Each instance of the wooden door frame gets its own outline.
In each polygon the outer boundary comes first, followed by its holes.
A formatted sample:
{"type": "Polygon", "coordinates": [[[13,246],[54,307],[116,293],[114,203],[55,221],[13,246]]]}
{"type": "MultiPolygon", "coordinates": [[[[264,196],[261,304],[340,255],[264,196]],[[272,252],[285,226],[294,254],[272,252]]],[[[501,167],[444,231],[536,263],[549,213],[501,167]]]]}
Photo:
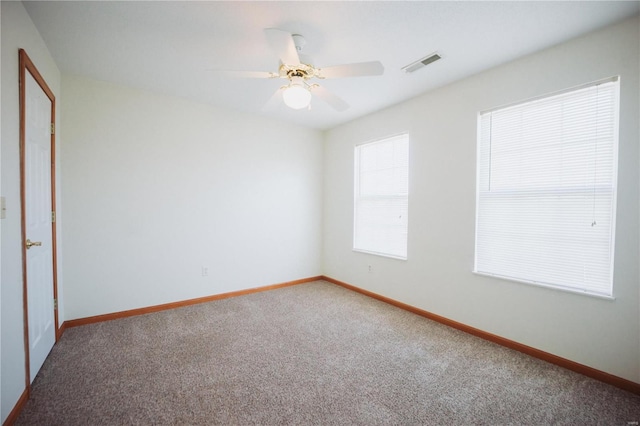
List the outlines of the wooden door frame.
{"type": "MultiPolygon", "coordinates": [[[[28,71],[51,102],[51,122],[52,128],[50,142],[51,157],[50,159],[51,191],[52,225],[51,229],[52,235],[52,264],[53,298],[57,301],[57,265],[56,222],[55,218],[56,206],[56,195],[55,166],[56,162],[55,149],[55,127],[56,117],[55,113],[56,107],[55,96],[29,57],[24,49],[19,49],[19,88],[20,128],[19,132],[20,156],[20,182],[21,216],[22,267],[23,283],[23,309],[26,385],[27,394],[30,394],[30,361],[28,311],[27,265],[26,240],[26,189],[25,185],[26,167],[25,161],[26,145],[26,75],[28,71]]],[[[57,302],[54,306],[54,325],[55,343],[59,337],[58,314],[57,302]]]]}

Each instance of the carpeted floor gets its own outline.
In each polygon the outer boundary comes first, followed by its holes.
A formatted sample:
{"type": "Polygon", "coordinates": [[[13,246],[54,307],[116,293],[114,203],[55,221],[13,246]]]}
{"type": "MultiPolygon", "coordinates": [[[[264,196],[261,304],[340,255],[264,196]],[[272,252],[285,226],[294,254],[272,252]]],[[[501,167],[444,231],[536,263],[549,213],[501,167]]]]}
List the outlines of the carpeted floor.
{"type": "Polygon", "coordinates": [[[17,425],[248,425],[252,424],[467,425],[629,425],[640,420],[640,397],[611,386],[483,340],[325,282],[315,282],[178,309],[68,329],[50,355],[33,383],[32,395],[18,419],[17,425]]]}

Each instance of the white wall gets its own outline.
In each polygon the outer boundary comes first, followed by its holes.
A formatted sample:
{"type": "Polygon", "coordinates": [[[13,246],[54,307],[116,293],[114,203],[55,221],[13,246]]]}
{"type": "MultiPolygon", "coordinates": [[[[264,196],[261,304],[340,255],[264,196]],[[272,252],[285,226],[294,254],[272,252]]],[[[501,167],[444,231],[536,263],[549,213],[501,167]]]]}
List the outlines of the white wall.
{"type": "Polygon", "coordinates": [[[639,21],[635,18],[433,91],[391,108],[333,129],[327,133],[325,144],[324,189],[324,274],[337,279],[460,322],[636,382],[640,382],[639,241],[639,77],[639,21]],[[614,291],[616,299],[612,301],[479,276],[472,274],[474,254],[476,145],[476,118],[479,111],[619,74],[621,79],[620,153],[614,291]],[[409,130],[411,140],[408,261],[399,261],[352,251],[353,148],[356,144],[398,133],[409,130]]]}
{"type": "Polygon", "coordinates": [[[65,129],[63,175],[65,218],[63,243],[65,274],[65,311],[67,320],[273,284],[321,274],[322,133],[269,120],[222,110],[210,106],[106,83],[64,75],[63,125],[65,129]],[[202,266],[209,268],[209,277],[202,277],[202,266]]]}
{"type": "MultiPolygon", "coordinates": [[[[1,233],[1,284],[0,289],[1,311],[1,363],[0,367],[1,399],[0,416],[3,423],[25,389],[25,366],[22,279],[22,264],[20,208],[19,149],[19,124],[18,49],[23,47],[40,72],[60,103],[60,74],[44,43],[21,3],[2,1],[0,5],[1,11],[1,118],[2,123],[0,144],[1,156],[0,170],[1,182],[1,194],[6,197],[7,217],[0,221],[1,233]]],[[[56,148],[59,153],[60,138],[58,135],[56,148]]],[[[59,289],[63,286],[59,275],[59,289]]],[[[58,207],[61,212],[62,206],[58,199],[58,207]]]]}

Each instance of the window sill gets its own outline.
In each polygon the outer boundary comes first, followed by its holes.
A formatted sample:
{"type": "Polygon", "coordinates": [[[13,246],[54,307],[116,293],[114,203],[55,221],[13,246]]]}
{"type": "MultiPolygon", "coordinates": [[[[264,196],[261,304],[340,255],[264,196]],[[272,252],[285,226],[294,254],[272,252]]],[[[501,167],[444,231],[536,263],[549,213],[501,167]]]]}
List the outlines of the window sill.
{"type": "Polygon", "coordinates": [[[355,252],[374,255],[398,260],[407,261],[407,256],[403,257],[401,256],[384,253],[377,252],[364,250],[360,249],[355,249],[355,248],[351,251],[355,252]]]}
{"type": "Polygon", "coordinates": [[[506,281],[514,282],[528,285],[538,287],[545,288],[557,291],[579,295],[586,296],[612,301],[617,300],[612,294],[611,296],[602,294],[595,293],[564,287],[548,284],[532,281],[521,280],[488,273],[473,271],[471,272],[476,275],[498,279],[506,281]]]}

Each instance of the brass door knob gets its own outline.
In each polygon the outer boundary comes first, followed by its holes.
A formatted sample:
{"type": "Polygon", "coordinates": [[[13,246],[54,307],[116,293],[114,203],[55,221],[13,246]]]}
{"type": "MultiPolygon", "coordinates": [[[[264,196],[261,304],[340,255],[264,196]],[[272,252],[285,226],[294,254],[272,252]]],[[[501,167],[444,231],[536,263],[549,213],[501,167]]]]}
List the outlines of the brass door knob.
{"type": "Polygon", "coordinates": [[[29,239],[27,239],[25,244],[27,249],[29,249],[33,246],[41,246],[42,244],[42,242],[33,242],[29,239]]]}

